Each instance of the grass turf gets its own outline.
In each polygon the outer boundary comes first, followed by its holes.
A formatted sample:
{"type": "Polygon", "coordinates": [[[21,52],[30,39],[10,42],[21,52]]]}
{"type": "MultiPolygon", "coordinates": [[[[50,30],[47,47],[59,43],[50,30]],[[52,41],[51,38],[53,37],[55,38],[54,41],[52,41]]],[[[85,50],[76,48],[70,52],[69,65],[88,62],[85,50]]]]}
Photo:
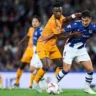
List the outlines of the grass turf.
{"type": "MultiPolygon", "coordinates": [[[[34,90],[28,89],[16,89],[10,90],[12,89],[8,89],[4,90],[0,90],[0,96],[96,96],[96,95],[90,95],[86,93],[83,92],[83,90],[69,89],[64,89],[63,93],[61,93],[57,95],[49,94],[45,91],[42,92],[44,93],[38,93],[34,90]]],[[[95,89],[95,91],[96,91],[96,90],[95,89]]]]}

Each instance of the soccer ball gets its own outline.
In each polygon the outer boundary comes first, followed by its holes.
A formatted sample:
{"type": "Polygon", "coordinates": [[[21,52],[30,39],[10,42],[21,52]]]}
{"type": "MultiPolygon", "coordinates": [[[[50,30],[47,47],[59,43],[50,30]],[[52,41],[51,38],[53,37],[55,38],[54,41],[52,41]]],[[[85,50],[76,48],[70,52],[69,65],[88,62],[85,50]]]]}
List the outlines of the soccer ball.
{"type": "Polygon", "coordinates": [[[59,88],[57,84],[55,83],[51,83],[51,82],[47,84],[47,90],[46,88],[47,93],[52,94],[59,94],[59,88]]]}

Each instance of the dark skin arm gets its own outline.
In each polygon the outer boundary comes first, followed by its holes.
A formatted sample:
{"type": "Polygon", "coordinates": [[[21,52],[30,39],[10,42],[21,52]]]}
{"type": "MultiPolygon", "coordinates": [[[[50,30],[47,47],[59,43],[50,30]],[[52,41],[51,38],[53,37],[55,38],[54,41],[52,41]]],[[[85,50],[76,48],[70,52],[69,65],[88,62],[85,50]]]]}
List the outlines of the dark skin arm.
{"type": "Polygon", "coordinates": [[[81,13],[74,13],[75,17],[73,16],[72,18],[72,15],[66,17],[66,21],[63,22],[68,22],[69,21],[80,17],[81,15],[81,13]],[[73,19],[73,17],[74,17],[74,18],[73,19]]]}
{"type": "MultiPolygon", "coordinates": [[[[76,19],[77,18],[81,17],[81,13],[74,13],[74,16],[71,15],[66,17],[65,19],[63,20],[63,23],[76,19]],[[75,17],[74,16],[75,16],[75,17]],[[73,17],[74,17],[74,18],[73,17]]],[[[56,22],[56,19],[55,19],[55,22],[58,30],[60,30],[60,28],[57,22],[56,22]]]]}
{"type": "Polygon", "coordinates": [[[81,32],[76,32],[70,33],[72,34],[65,32],[62,28],[62,33],[60,34],[51,34],[48,36],[41,36],[42,39],[40,40],[41,42],[44,41],[46,42],[51,39],[55,37],[56,37],[60,40],[62,40],[66,38],[75,37],[79,38],[80,37],[82,36],[81,32]],[[64,32],[64,33],[63,34],[63,32],[64,32]]]}
{"type": "Polygon", "coordinates": [[[73,37],[77,37],[78,38],[82,36],[81,32],[74,32],[70,34],[71,33],[65,33],[67,32],[59,34],[57,35],[59,35],[58,38],[60,40],[64,40],[62,39],[73,37]]]}

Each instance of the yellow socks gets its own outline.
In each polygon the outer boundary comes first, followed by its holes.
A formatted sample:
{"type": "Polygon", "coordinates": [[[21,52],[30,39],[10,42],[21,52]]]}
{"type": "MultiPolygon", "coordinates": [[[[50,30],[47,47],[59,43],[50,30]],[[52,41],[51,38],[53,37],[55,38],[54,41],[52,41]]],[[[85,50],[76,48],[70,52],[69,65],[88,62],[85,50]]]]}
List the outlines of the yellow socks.
{"type": "Polygon", "coordinates": [[[43,76],[44,76],[45,72],[42,68],[40,68],[37,73],[34,80],[37,84],[43,76]]]}
{"type": "Polygon", "coordinates": [[[30,87],[32,87],[33,83],[33,81],[35,78],[35,74],[33,74],[31,73],[30,83],[30,87]]]}
{"type": "Polygon", "coordinates": [[[19,81],[21,76],[23,72],[23,70],[22,70],[19,68],[18,67],[16,78],[16,84],[19,84],[19,81]]]}
{"type": "Polygon", "coordinates": [[[2,84],[2,78],[0,74],[0,84],[2,84]]]}
{"type": "Polygon", "coordinates": [[[58,74],[61,70],[61,69],[57,67],[55,72],[55,76],[59,75],[58,74]]]}

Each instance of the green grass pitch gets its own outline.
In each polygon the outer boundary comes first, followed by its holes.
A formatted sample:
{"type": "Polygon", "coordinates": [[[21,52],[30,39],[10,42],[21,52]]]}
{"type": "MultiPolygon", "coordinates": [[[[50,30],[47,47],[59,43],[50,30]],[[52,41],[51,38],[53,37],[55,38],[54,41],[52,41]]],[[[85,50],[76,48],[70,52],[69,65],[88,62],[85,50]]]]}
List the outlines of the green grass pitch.
{"type": "MultiPolygon", "coordinates": [[[[49,94],[45,91],[41,92],[43,93],[38,93],[34,90],[28,89],[17,89],[9,90],[11,89],[8,89],[4,90],[0,90],[0,96],[96,96],[96,95],[90,95],[86,93],[83,92],[83,90],[69,89],[64,89],[63,93],[61,93],[57,95],[49,94]]],[[[95,91],[96,91],[96,90],[95,89],[95,91]]]]}

